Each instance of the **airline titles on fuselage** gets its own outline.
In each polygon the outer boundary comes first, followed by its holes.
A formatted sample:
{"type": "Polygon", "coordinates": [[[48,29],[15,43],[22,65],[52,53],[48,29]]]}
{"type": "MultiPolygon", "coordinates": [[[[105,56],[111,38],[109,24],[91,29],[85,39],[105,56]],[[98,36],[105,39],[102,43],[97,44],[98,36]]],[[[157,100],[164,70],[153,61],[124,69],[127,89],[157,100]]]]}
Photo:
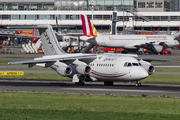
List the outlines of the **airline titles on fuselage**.
{"type": "Polygon", "coordinates": [[[106,58],[102,61],[115,61],[117,59],[115,58],[106,58]]]}

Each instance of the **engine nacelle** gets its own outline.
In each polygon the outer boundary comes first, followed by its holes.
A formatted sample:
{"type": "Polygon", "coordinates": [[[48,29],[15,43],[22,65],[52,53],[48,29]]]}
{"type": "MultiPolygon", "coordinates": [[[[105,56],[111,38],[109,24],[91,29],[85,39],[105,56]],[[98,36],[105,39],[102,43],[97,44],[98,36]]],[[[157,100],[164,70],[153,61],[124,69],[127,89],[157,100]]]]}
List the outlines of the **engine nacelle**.
{"type": "Polygon", "coordinates": [[[56,70],[57,73],[63,76],[67,76],[71,75],[72,71],[72,69],[68,66],[64,67],[58,67],[56,70]]]}
{"type": "Polygon", "coordinates": [[[85,75],[90,74],[90,70],[91,70],[90,66],[86,65],[80,65],[76,67],[76,71],[80,74],[81,74],[85,75]]]}
{"type": "Polygon", "coordinates": [[[154,46],[153,44],[153,48],[152,51],[156,53],[160,53],[163,49],[163,46],[155,44],[154,46]]]}
{"type": "Polygon", "coordinates": [[[141,64],[149,74],[150,75],[152,75],[155,71],[155,69],[153,65],[152,65],[148,62],[141,60],[139,61],[141,64]]]}
{"type": "Polygon", "coordinates": [[[90,66],[89,66],[84,62],[77,60],[76,60],[72,63],[75,64],[77,66],[76,69],[76,71],[80,74],[85,75],[90,74],[90,70],[91,70],[90,66]]]}
{"type": "Polygon", "coordinates": [[[63,76],[70,76],[72,73],[72,68],[66,64],[61,62],[56,62],[55,64],[50,67],[53,69],[59,74],[63,76]]]}

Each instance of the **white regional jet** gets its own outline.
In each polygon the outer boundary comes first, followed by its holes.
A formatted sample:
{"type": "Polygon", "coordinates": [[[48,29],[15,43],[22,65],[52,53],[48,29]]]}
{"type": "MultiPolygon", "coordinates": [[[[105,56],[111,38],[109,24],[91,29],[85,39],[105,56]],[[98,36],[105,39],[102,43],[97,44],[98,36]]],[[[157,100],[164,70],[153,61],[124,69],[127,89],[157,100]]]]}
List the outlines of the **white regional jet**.
{"type": "Polygon", "coordinates": [[[163,47],[166,48],[178,47],[179,43],[176,39],[175,41],[172,36],[168,35],[105,35],[99,34],[95,27],[94,26],[86,15],[81,15],[81,19],[83,28],[84,36],[81,36],[80,39],[84,41],[86,41],[92,44],[107,47],[120,48],[124,48],[128,50],[129,51],[138,51],[140,47],[141,48],[147,48],[153,52],[156,53],[158,53],[162,51],[163,47]]]}
{"type": "Polygon", "coordinates": [[[45,56],[38,58],[33,59],[35,60],[25,61],[9,62],[6,64],[18,64],[20,63],[29,65],[29,67],[34,67],[32,66],[36,65],[47,68],[48,67],[52,68],[54,70],[59,74],[63,76],[69,77],[73,79],[72,81],[76,83],[76,84],[83,85],[85,81],[104,81],[105,86],[106,85],[113,85],[114,80],[115,81],[125,81],[129,82],[132,81],[136,81],[136,86],[141,86],[141,83],[139,81],[145,78],[154,73],[155,70],[153,66],[147,61],[158,60],[159,59],[141,58],[143,59],[140,58],[136,55],[130,55],[102,54],[81,54],[83,53],[71,54],[65,53],[61,48],[55,35],[51,26],[49,25],[39,25],[34,28],[38,28],[41,36],[42,43],[44,50],[45,56]]]}

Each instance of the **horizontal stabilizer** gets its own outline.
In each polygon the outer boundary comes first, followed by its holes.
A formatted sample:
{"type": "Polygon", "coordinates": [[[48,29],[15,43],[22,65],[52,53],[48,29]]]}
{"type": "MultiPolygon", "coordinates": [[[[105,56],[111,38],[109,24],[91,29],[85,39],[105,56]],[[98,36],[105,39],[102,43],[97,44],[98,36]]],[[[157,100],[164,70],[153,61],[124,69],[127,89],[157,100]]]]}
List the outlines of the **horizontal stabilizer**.
{"type": "Polygon", "coordinates": [[[93,36],[89,37],[85,36],[80,36],[80,40],[87,41],[93,39],[95,38],[93,36]]]}

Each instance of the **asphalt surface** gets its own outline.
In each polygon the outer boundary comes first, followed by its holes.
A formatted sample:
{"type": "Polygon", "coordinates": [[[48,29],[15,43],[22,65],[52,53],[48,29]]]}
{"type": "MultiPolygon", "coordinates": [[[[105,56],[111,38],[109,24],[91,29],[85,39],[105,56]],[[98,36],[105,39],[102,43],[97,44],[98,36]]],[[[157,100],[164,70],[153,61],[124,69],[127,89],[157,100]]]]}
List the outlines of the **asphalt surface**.
{"type": "Polygon", "coordinates": [[[143,94],[147,95],[150,97],[161,97],[165,96],[179,98],[180,96],[180,84],[166,84],[148,83],[143,83],[141,87],[135,87],[135,83],[123,83],[117,82],[112,86],[104,86],[103,82],[95,82],[91,83],[87,82],[84,86],[76,86],[74,83],[70,82],[66,82],[46,81],[35,81],[27,80],[23,81],[15,80],[11,81],[7,80],[0,80],[0,91],[3,92],[11,92],[30,93],[34,93],[32,92],[39,93],[48,93],[67,94],[75,94],[94,95],[112,95],[129,96],[127,95],[136,96],[140,96],[143,94]]]}

